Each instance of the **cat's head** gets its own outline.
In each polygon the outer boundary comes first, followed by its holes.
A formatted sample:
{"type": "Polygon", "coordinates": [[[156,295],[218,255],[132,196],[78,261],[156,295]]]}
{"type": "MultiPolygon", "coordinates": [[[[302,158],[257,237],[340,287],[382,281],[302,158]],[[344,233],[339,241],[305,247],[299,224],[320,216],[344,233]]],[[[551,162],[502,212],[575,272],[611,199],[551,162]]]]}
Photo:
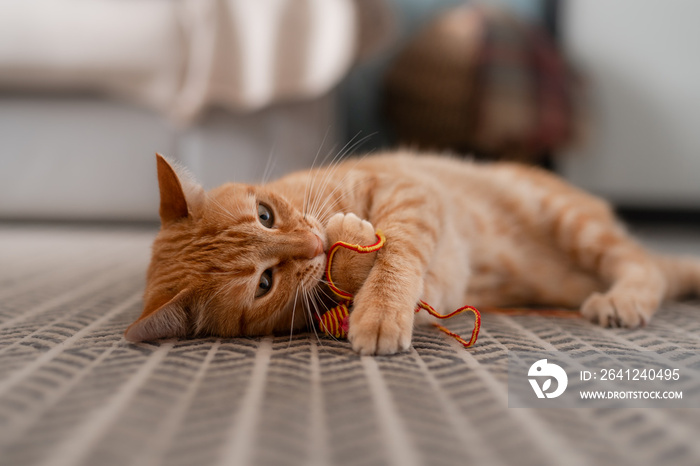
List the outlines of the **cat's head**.
{"type": "Polygon", "coordinates": [[[282,196],[263,186],[227,184],[205,193],[185,172],[158,155],[157,161],[160,202],[161,229],[153,243],[151,263],[148,270],[143,313],[125,332],[126,340],[133,341],[204,335],[229,336],[269,334],[302,327],[306,320],[300,308],[293,312],[295,300],[300,300],[303,291],[315,287],[322,275],[325,262],[323,250],[325,234],[319,222],[303,214],[282,196]]]}

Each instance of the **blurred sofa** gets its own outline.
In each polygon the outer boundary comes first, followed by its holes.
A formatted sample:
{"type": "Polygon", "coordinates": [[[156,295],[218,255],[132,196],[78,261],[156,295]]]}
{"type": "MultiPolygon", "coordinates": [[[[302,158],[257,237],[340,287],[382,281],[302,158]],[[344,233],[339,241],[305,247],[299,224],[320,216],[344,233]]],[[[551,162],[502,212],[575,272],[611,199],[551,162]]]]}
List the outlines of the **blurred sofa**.
{"type": "Polygon", "coordinates": [[[254,181],[311,165],[316,156],[339,150],[342,128],[337,107],[336,86],[358,62],[373,55],[393,37],[394,13],[388,2],[372,0],[286,0],[251,2],[247,0],[156,0],[145,2],[58,0],[0,1],[0,219],[156,220],[157,194],[154,173],[154,153],[159,151],[183,162],[208,189],[225,181],[254,181]]]}

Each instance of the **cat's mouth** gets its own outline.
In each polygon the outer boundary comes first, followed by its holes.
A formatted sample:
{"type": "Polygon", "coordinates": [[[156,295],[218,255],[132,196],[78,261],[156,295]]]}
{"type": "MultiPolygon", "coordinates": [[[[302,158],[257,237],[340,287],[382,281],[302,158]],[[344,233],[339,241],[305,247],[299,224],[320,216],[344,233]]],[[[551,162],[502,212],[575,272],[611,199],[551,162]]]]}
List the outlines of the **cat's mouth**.
{"type": "Polygon", "coordinates": [[[311,264],[307,268],[301,279],[301,285],[303,289],[310,290],[320,284],[323,278],[326,260],[325,259],[325,255],[321,254],[311,260],[311,264]]]}
{"type": "Polygon", "coordinates": [[[303,274],[300,282],[302,289],[310,290],[318,286],[323,281],[326,262],[326,253],[328,246],[328,241],[325,232],[317,225],[310,223],[310,231],[313,235],[316,242],[314,245],[314,253],[312,257],[309,257],[309,264],[303,274]]]}

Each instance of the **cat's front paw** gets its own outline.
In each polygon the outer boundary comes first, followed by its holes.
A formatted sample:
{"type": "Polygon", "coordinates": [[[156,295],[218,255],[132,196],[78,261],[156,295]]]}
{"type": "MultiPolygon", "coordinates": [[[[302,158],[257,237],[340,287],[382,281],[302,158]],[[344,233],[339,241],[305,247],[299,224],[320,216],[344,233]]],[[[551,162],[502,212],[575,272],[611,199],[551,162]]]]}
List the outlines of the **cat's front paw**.
{"type": "Polygon", "coordinates": [[[409,350],[411,343],[415,310],[408,308],[402,308],[377,302],[360,300],[355,302],[350,316],[348,338],[351,343],[353,350],[361,355],[388,355],[409,350]]]}
{"type": "Polygon", "coordinates": [[[374,226],[368,221],[362,219],[353,213],[344,213],[340,212],[335,214],[330,218],[326,227],[326,232],[329,242],[329,246],[338,241],[344,241],[350,243],[365,245],[372,244],[376,241],[375,230],[374,226]]]}
{"type": "MultiPolygon", "coordinates": [[[[338,288],[349,293],[354,294],[358,291],[369,274],[376,258],[376,253],[359,253],[341,248],[334,255],[331,272],[334,283],[338,288]]],[[[353,213],[337,213],[330,218],[326,227],[326,232],[329,247],[339,241],[367,246],[376,243],[375,227],[369,222],[361,219],[353,213]]]]}
{"type": "Polygon", "coordinates": [[[581,311],[582,315],[593,322],[605,327],[621,327],[634,328],[646,325],[649,321],[659,305],[659,300],[653,296],[647,296],[641,289],[639,293],[612,291],[604,294],[594,293],[582,304],[581,311]]]}

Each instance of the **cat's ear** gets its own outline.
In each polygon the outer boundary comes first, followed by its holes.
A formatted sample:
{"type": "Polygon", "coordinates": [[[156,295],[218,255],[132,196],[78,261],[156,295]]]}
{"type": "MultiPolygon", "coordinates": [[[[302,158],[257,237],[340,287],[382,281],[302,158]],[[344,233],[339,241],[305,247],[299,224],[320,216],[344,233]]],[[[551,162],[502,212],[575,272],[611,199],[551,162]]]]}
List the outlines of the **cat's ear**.
{"type": "Polygon", "coordinates": [[[151,341],[161,339],[184,337],[188,334],[188,327],[187,302],[190,295],[189,290],[182,290],[173,298],[164,304],[159,306],[152,310],[146,309],[140,318],[129,326],[126,330],[124,335],[125,339],[131,342],[151,341]]]}
{"type": "Polygon", "coordinates": [[[162,225],[165,226],[169,224],[188,217],[197,209],[203,198],[203,190],[182,167],[180,167],[167,160],[160,154],[156,154],[158,179],[160,195],[160,216],[162,225]]]}

